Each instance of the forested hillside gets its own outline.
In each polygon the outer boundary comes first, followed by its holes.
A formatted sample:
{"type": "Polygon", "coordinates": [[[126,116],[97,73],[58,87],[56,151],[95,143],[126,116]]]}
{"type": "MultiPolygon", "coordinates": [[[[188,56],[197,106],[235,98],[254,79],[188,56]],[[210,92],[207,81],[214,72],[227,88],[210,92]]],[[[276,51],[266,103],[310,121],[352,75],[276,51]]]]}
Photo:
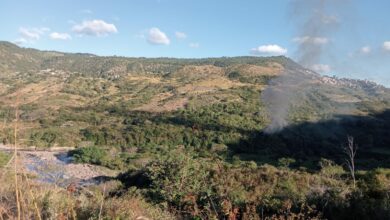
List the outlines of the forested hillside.
{"type": "Polygon", "coordinates": [[[110,199],[136,194],[149,203],[179,218],[228,219],[254,219],[266,217],[277,219],[287,216],[299,219],[316,218],[345,219],[376,214],[380,220],[390,216],[389,187],[389,173],[390,159],[390,89],[368,81],[323,76],[302,67],[287,57],[235,57],[195,59],[104,57],[87,54],[72,54],[21,48],[8,42],[0,42],[0,140],[5,146],[14,143],[14,117],[16,108],[20,109],[18,139],[20,145],[45,149],[53,147],[75,147],[71,154],[78,163],[92,163],[123,172],[118,177],[122,187],[113,189],[110,199]],[[344,150],[349,135],[358,147],[356,160],[358,188],[353,187],[345,162],[346,156],[344,150]],[[286,109],[285,124],[277,129],[267,130],[274,122],[274,117],[282,107],[286,109]],[[280,98],[263,96],[269,88],[283,95],[281,107],[269,103],[280,98]]]}

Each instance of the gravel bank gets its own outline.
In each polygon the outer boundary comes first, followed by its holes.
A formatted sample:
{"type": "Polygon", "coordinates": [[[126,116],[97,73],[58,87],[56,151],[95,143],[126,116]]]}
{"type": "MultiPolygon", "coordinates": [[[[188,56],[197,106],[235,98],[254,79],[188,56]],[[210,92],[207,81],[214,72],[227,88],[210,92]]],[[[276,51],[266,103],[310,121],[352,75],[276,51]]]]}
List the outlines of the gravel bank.
{"type": "MultiPolygon", "coordinates": [[[[116,172],[103,167],[87,164],[79,164],[73,163],[72,158],[67,156],[67,151],[58,152],[46,151],[20,150],[18,153],[19,157],[18,158],[19,163],[22,170],[35,176],[37,181],[41,181],[58,185],[59,186],[66,186],[72,183],[79,185],[90,185],[99,183],[103,179],[116,176],[116,172]]],[[[0,147],[0,150],[11,151],[9,147],[0,147]]]]}

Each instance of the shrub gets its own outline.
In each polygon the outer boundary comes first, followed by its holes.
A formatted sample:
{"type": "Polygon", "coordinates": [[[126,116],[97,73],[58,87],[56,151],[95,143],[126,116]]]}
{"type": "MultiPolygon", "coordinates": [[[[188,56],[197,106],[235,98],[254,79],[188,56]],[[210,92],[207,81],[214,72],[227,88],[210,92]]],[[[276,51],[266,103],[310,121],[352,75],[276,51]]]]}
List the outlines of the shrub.
{"type": "Polygon", "coordinates": [[[337,178],[344,174],[345,172],[342,166],[336,165],[333,161],[326,159],[324,159],[322,158],[319,163],[320,167],[321,167],[320,174],[327,177],[332,178],[337,178]]]}
{"type": "Polygon", "coordinates": [[[75,162],[80,163],[88,163],[100,165],[103,165],[107,159],[108,155],[106,151],[104,149],[93,146],[91,147],[87,147],[81,148],[74,150],[69,153],[74,159],[75,162]]]}
{"type": "Polygon", "coordinates": [[[147,175],[152,182],[153,191],[157,196],[177,206],[181,205],[186,196],[196,195],[208,188],[206,180],[208,179],[209,173],[204,164],[200,160],[196,160],[187,152],[178,150],[176,151],[171,151],[168,155],[160,157],[160,158],[153,162],[146,168],[147,175]]]}
{"type": "Polygon", "coordinates": [[[296,161],[295,159],[291,158],[287,158],[283,157],[283,158],[278,159],[278,165],[281,167],[285,168],[289,168],[292,163],[293,165],[296,161]]]}
{"type": "Polygon", "coordinates": [[[69,153],[73,158],[76,163],[87,163],[104,166],[109,168],[112,169],[117,169],[121,170],[131,165],[129,161],[131,158],[127,157],[122,154],[110,153],[106,150],[102,148],[95,146],[91,146],[93,147],[85,147],[74,150],[69,153]]]}

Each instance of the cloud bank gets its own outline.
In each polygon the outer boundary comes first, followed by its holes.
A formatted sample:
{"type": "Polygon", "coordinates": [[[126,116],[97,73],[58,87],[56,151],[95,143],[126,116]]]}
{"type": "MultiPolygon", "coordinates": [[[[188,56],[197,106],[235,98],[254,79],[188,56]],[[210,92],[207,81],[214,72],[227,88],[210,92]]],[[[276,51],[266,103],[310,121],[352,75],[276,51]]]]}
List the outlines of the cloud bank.
{"type": "Polygon", "coordinates": [[[72,31],[80,35],[97,36],[105,36],[109,34],[117,33],[118,31],[115,25],[113,24],[108,23],[102,20],[87,20],[89,21],[84,21],[80,24],[77,24],[73,26],[72,31]]]}
{"type": "Polygon", "coordinates": [[[252,48],[251,50],[251,54],[258,55],[284,55],[288,53],[287,49],[275,44],[271,44],[273,45],[263,45],[256,48],[252,48]]]}
{"type": "Polygon", "coordinates": [[[390,41],[385,41],[383,44],[383,49],[387,51],[390,51],[390,41]]]}
{"type": "Polygon", "coordinates": [[[50,34],[49,37],[54,40],[70,40],[71,38],[72,37],[68,34],[66,33],[62,33],[54,32],[50,34]]]}
{"type": "Polygon", "coordinates": [[[46,27],[36,28],[30,28],[20,27],[18,32],[19,32],[20,37],[12,42],[19,45],[30,43],[34,43],[34,42],[39,40],[42,36],[46,34],[46,32],[50,31],[50,29],[46,27]]]}
{"type": "Polygon", "coordinates": [[[43,35],[48,31],[51,29],[45,27],[41,28],[30,28],[20,27],[19,29],[19,33],[23,39],[24,38],[26,40],[39,40],[41,37],[43,35]]]}
{"type": "Polygon", "coordinates": [[[159,45],[168,45],[170,44],[170,40],[164,32],[163,32],[159,29],[155,27],[153,28],[151,28],[148,32],[147,40],[150,44],[159,45]]]}

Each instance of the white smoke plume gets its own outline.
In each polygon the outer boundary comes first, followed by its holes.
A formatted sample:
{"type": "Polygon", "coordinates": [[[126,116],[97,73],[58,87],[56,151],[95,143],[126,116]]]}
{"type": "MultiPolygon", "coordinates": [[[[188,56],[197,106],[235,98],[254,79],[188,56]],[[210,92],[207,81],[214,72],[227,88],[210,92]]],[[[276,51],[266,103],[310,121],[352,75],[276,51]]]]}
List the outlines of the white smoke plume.
{"type": "MultiPolygon", "coordinates": [[[[339,28],[341,21],[340,16],[349,0],[292,0],[290,7],[291,10],[288,17],[293,23],[296,28],[296,36],[291,40],[297,44],[297,50],[295,54],[295,60],[304,67],[310,69],[314,67],[323,67],[321,70],[331,71],[331,67],[321,63],[323,57],[328,47],[332,40],[332,36],[339,28]]],[[[270,85],[262,93],[262,98],[269,111],[271,122],[269,126],[265,129],[265,133],[272,133],[280,130],[288,124],[288,115],[291,104],[295,102],[300,95],[305,95],[305,92],[309,92],[307,86],[312,79],[318,75],[311,71],[300,68],[293,69],[283,73],[277,78],[271,81],[270,85]]]]}

